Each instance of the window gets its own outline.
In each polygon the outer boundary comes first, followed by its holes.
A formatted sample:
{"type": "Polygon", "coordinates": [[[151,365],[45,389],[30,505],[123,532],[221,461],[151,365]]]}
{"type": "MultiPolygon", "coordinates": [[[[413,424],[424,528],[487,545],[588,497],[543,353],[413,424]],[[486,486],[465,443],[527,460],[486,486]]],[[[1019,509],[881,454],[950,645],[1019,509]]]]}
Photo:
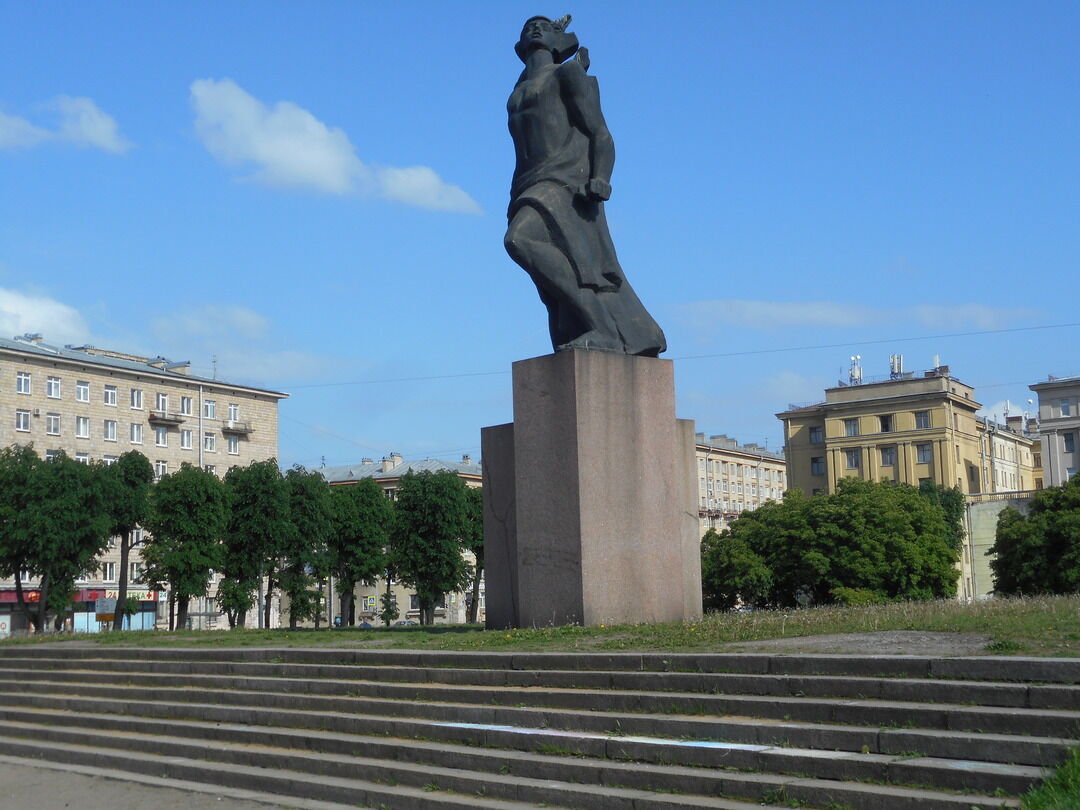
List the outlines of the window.
{"type": "Polygon", "coordinates": [[[105,419],[103,425],[103,437],[105,441],[110,441],[114,442],[117,441],[117,421],[105,419]]]}
{"type": "Polygon", "coordinates": [[[216,402],[213,400],[204,400],[203,405],[203,416],[206,418],[216,418],[216,402]]]}
{"type": "Polygon", "coordinates": [[[132,532],[131,538],[132,540],[132,547],[138,546],[142,543],[143,539],[143,529],[140,527],[136,527],[132,532]]]}
{"type": "Polygon", "coordinates": [[[16,393],[30,395],[31,394],[32,384],[31,374],[26,372],[18,372],[16,376],[16,393]]]}
{"type": "Polygon", "coordinates": [[[90,383],[87,381],[77,381],[76,386],[76,401],[83,402],[90,402],[90,383]]]}
{"type": "Polygon", "coordinates": [[[155,439],[155,445],[159,447],[168,447],[167,429],[164,427],[154,427],[155,439]]]}
{"type": "Polygon", "coordinates": [[[60,452],[59,450],[55,449],[47,449],[45,455],[47,462],[56,458],[60,452]]]}
{"type": "Polygon", "coordinates": [[[132,444],[142,444],[142,425],[138,423],[132,423],[130,426],[130,440],[132,444]]]}
{"type": "Polygon", "coordinates": [[[1061,416],[1071,416],[1071,405],[1070,400],[1066,399],[1060,399],[1060,406],[1061,416]]]}
{"type": "Polygon", "coordinates": [[[117,405],[118,395],[117,386],[111,385],[105,385],[103,391],[103,401],[106,406],[111,406],[115,407],[117,405]]]}
{"type": "Polygon", "coordinates": [[[192,431],[188,429],[184,429],[180,431],[180,448],[189,450],[192,449],[192,431]]]}
{"type": "Polygon", "coordinates": [[[60,414],[56,413],[48,413],[46,416],[46,434],[60,436],[61,430],[60,414]]]}
{"type": "Polygon", "coordinates": [[[76,438],[90,438],[90,420],[88,416],[76,416],[76,438]]]}
{"type": "Polygon", "coordinates": [[[104,562],[101,567],[103,581],[116,581],[116,562],[104,562]]]}
{"type": "Polygon", "coordinates": [[[859,469],[861,464],[861,450],[857,448],[855,449],[849,449],[845,450],[846,466],[847,469],[859,469]]]}
{"type": "Polygon", "coordinates": [[[46,384],[46,396],[49,398],[61,398],[61,381],[59,377],[48,376],[46,384]]]}
{"type": "Polygon", "coordinates": [[[216,452],[216,437],[214,433],[208,432],[204,434],[204,442],[203,447],[206,452],[216,452]]]}
{"type": "Polygon", "coordinates": [[[15,415],[15,427],[16,431],[25,432],[30,432],[30,410],[16,410],[15,415]]]}
{"type": "Polygon", "coordinates": [[[915,424],[916,429],[929,429],[931,426],[931,418],[930,411],[926,410],[914,412],[915,424]]]}
{"type": "Polygon", "coordinates": [[[916,451],[917,463],[924,464],[932,463],[932,444],[927,443],[916,444],[916,451]]]}
{"type": "Polygon", "coordinates": [[[809,428],[809,442],[812,444],[818,444],[823,443],[824,439],[823,432],[824,434],[823,428],[819,426],[813,426],[809,428]]]}
{"type": "Polygon", "coordinates": [[[162,460],[158,460],[154,462],[154,468],[155,480],[159,480],[163,477],[168,474],[168,466],[166,461],[162,460]]]}
{"type": "Polygon", "coordinates": [[[205,472],[212,474],[216,474],[216,466],[212,464],[206,464],[204,467],[205,472]]]}
{"type": "Polygon", "coordinates": [[[183,415],[192,415],[192,398],[189,396],[182,396],[180,402],[180,413],[183,415]]]}
{"type": "Polygon", "coordinates": [[[85,464],[89,464],[90,460],[89,455],[84,452],[80,452],[75,454],[75,460],[80,463],[85,464]]]}
{"type": "Polygon", "coordinates": [[[107,455],[103,457],[104,465],[109,466],[116,463],[119,457],[107,455]]]}
{"type": "Polygon", "coordinates": [[[879,416],[880,432],[892,432],[893,428],[893,416],[891,415],[883,415],[879,416]]]}
{"type": "Polygon", "coordinates": [[[1064,452],[1069,453],[1075,452],[1075,434],[1070,432],[1063,434],[1064,452]]]}
{"type": "Polygon", "coordinates": [[[228,421],[235,421],[239,420],[239,405],[235,403],[228,403],[228,421]]]}
{"type": "Polygon", "coordinates": [[[850,418],[844,420],[844,435],[850,437],[860,435],[858,418],[850,418]]]}
{"type": "Polygon", "coordinates": [[[143,391],[140,389],[132,388],[130,392],[130,407],[133,409],[143,409],[143,391]]]}
{"type": "Polygon", "coordinates": [[[825,457],[813,457],[810,459],[811,473],[813,475],[824,475],[826,470],[825,465],[825,457]]]}
{"type": "Polygon", "coordinates": [[[141,583],[145,565],[141,562],[131,562],[129,566],[129,583],[133,584],[137,584],[141,583]]]}
{"type": "MultiPolygon", "coordinates": [[[[235,435],[229,435],[227,439],[228,453],[235,455],[239,454],[239,437],[235,435]]],[[[709,483],[711,490],[712,484],[711,479],[709,483]]]]}
{"type": "Polygon", "coordinates": [[[896,466],[896,447],[894,446],[880,448],[881,466],[896,466]]]}
{"type": "Polygon", "coordinates": [[[168,395],[163,393],[155,393],[155,410],[165,413],[168,413],[168,395]]]}

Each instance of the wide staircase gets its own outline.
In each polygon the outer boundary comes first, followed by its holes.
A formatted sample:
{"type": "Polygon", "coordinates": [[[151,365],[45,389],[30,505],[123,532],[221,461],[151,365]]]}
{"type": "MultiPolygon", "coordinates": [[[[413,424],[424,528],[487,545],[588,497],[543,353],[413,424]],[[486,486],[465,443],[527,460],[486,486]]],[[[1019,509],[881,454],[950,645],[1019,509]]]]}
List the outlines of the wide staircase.
{"type": "Polygon", "coordinates": [[[225,791],[250,791],[304,807],[440,808],[545,807],[633,809],[795,807],[865,810],[969,810],[1020,806],[1019,797],[1064,759],[1080,733],[1080,660],[829,655],[476,653],[361,649],[157,649],[50,644],[0,646],[0,754],[106,775],[175,780],[225,791]]]}

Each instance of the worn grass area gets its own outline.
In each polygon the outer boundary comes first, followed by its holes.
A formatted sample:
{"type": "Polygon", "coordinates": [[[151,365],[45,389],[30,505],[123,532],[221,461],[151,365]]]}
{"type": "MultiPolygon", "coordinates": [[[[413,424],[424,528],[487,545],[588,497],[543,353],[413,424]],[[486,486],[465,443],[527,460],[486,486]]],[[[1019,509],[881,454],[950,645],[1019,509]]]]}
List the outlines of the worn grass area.
{"type": "Polygon", "coordinates": [[[993,638],[987,650],[988,654],[1080,657],[1080,596],[989,600],[968,605],[950,601],[899,603],[859,607],[823,607],[781,611],[712,614],[695,623],[585,627],[570,626],[488,632],[476,626],[397,627],[389,629],[273,630],[150,632],[130,632],[9,639],[4,644],[34,643],[54,641],[147,646],[307,646],[322,645],[469,650],[538,650],[715,651],[730,643],[831,634],[905,630],[987,634],[993,638]]]}
{"type": "Polygon", "coordinates": [[[1070,758],[1058,768],[1050,778],[1024,796],[1022,806],[1023,810],[1077,810],[1080,806],[1080,747],[1072,750],[1070,758]]]}

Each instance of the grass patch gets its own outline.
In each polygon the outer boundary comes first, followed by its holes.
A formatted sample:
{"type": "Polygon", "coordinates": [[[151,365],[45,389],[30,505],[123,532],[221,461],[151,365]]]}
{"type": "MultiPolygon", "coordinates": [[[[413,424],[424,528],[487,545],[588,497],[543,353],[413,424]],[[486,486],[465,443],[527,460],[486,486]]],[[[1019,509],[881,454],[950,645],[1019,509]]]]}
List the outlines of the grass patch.
{"type": "Polygon", "coordinates": [[[700,652],[721,651],[727,643],[834,634],[904,630],[986,634],[993,639],[986,649],[991,654],[1080,657],[1080,596],[991,599],[968,604],[950,600],[710,614],[698,622],[585,627],[573,626],[487,631],[477,625],[448,625],[377,628],[187,631],[166,632],[128,631],[112,633],[28,637],[0,642],[4,645],[72,641],[104,645],[202,647],[294,647],[327,646],[480,651],[571,651],[700,652]]]}
{"type": "Polygon", "coordinates": [[[1022,810],[1076,810],[1080,805],[1080,748],[1075,748],[1068,759],[1042,784],[1025,795],[1022,800],[1022,810]]]}

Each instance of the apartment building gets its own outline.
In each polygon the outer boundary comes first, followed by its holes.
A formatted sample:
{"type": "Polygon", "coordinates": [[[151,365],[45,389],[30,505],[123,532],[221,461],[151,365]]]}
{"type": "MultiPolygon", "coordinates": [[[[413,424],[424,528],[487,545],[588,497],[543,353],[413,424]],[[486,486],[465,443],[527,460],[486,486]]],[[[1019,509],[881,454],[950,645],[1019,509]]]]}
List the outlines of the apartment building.
{"type": "Polygon", "coordinates": [[[787,487],[786,459],[782,452],[771,451],[754,443],[741,444],[724,434],[707,436],[703,433],[696,433],[696,457],[699,485],[699,516],[702,534],[711,528],[722,531],[743,511],[750,511],[769,501],[781,499],[787,487]]]}
{"type": "MultiPolygon", "coordinates": [[[[46,343],[40,335],[26,335],[0,341],[0,445],[31,444],[45,458],[61,450],[76,460],[112,462],[129,450],[139,450],[150,460],[158,477],[176,471],[186,461],[221,476],[231,467],[278,455],[278,402],[288,394],[191,375],[189,364],[87,346],[56,346],[46,343]]],[[[119,551],[114,548],[101,557],[101,570],[79,585],[73,630],[97,630],[92,611],[95,599],[114,597],[118,583],[119,551]]],[[[143,608],[133,621],[134,628],[153,627],[163,595],[138,586],[142,566],[137,547],[131,557],[130,593],[138,598],[143,608]]],[[[13,628],[14,582],[0,580],[0,634],[13,628]]],[[[31,599],[35,598],[35,580],[24,583],[31,599]]]]}
{"type": "Polygon", "coordinates": [[[834,492],[838,480],[849,476],[875,481],[889,480],[917,486],[925,479],[948,487],[958,486],[965,494],[1033,489],[1036,485],[1037,455],[1034,436],[980,418],[973,388],[952,375],[947,365],[919,373],[895,371],[886,379],[863,381],[860,373],[852,376],[852,382],[825,390],[825,401],[802,407],[793,406],[776,416],[784,422],[789,484],[811,494],[834,492]]]}
{"type": "Polygon", "coordinates": [[[1045,486],[1061,486],[1080,471],[1080,377],[1058,378],[1051,376],[1044,382],[1028,386],[1038,394],[1039,428],[1045,486]]]}
{"type": "MultiPolygon", "coordinates": [[[[482,470],[480,464],[474,464],[470,455],[464,455],[459,463],[434,459],[406,460],[398,453],[392,452],[377,462],[370,458],[364,458],[356,464],[323,467],[318,470],[332,487],[353,485],[366,478],[371,478],[381,487],[388,498],[395,499],[401,477],[410,472],[454,472],[469,488],[482,487],[482,470]]],[[[378,580],[372,585],[358,585],[355,590],[356,622],[366,621],[376,625],[381,607],[379,599],[386,590],[385,580],[378,580]]],[[[435,623],[465,623],[467,614],[467,598],[471,598],[471,593],[457,592],[446,595],[444,603],[435,610],[435,623]]],[[[390,590],[395,596],[400,613],[399,621],[417,621],[420,613],[416,593],[393,582],[390,590]]],[[[485,617],[485,599],[482,581],[479,597],[478,621],[483,624],[485,617]]],[[[469,551],[463,554],[471,565],[476,561],[469,551]]]]}

